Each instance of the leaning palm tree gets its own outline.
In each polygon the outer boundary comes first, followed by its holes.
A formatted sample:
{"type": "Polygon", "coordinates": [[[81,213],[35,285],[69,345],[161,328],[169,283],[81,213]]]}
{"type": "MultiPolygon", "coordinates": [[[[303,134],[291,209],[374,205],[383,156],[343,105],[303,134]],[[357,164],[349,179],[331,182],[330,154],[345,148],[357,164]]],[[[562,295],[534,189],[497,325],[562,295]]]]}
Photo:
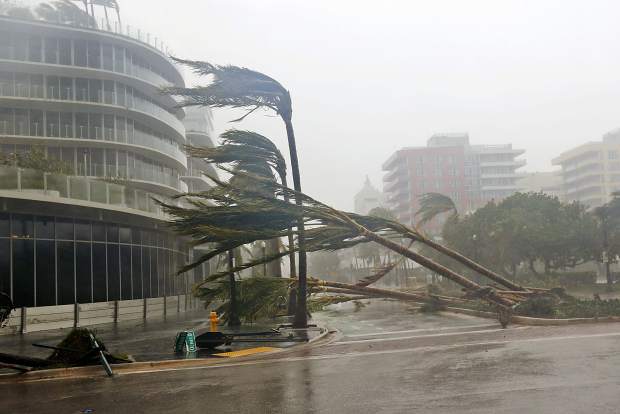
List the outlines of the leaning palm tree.
{"type": "MultiPolygon", "coordinates": [[[[220,135],[220,145],[215,147],[187,147],[188,155],[195,158],[200,158],[211,164],[229,164],[236,170],[254,174],[259,176],[270,177],[272,169],[279,178],[282,185],[287,188],[286,162],[280,151],[271,140],[264,136],[255,132],[232,129],[227,131],[220,135]]],[[[290,276],[294,278],[296,274],[295,263],[295,253],[291,252],[289,256],[290,276]]],[[[277,239],[267,242],[271,250],[277,249],[279,244],[277,239]]],[[[294,243],[292,229],[288,235],[288,242],[291,247],[294,243]]],[[[284,201],[289,201],[287,194],[284,201]]]]}
{"type": "MultiPolygon", "coordinates": [[[[259,177],[243,174],[246,180],[254,180],[256,185],[241,188],[220,180],[216,177],[211,177],[216,186],[200,194],[197,199],[187,199],[194,208],[162,204],[165,210],[174,217],[172,224],[179,233],[192,237],[198,245],[208,243],[209,250],[194,262],[179,271],[188,271],[199,264],[233,248],[256,241],[287,236],[290,226],[302,219],[307,227],[304,248],[308,251],[330,251],[353,247],[361,243],[375,242],[455,282],[471,293],[505,309],[515,304],[513,300],[504,297],[491,287],[484,288],[478,284],[434,261],[392,240],[396,238],[412,238],[417,232],[397,222],[377,217],[358,215],[337,210],[301,193],[295,192],[276,183],[259,177]],[[276,197],[265,197],[264,192],[253,189],[270,185],[276,197]],[[284,193],[294,196],[303,204],[293,204],[283,200],[284,193]]],[[[289,252],[279,252],[269,257],[240,264],[233,271],[240,271],[285,256],[289,252]]],[[[203,283],[214,281],[229,275],[227,271],[209,275],[203,283]]],[[[299,251],[298,244],[292,248],[299,251]]],[[[233,175],[240,173],[230,171],[233,175]]]]}
{"type": "Polygon", "coordinates": [[[420,206],[419,210],[414,214],[420,217],[417,223],[418,227],[421,227],[425,224],[431,221],[436,217],[442,214],[449,214],[449,218],[454,218],[458,216],[457,207],[451,198],[440,193],[433,192],[429,193],[425,193],[419,197],[420,206]]]}
{"type": "MultiPolygon", "coordinates": [[[[294,188],[297,194],[302,192],[297,150],[292,120],[292,103],[290,93],[284,86],[274,79],[262,73],[242,67],[216,65],[206,62],[178,59],[174,59],[179,63],[187,66],[199,75],[212,77],[212,81],[209,85],[190,88],[181,88],[173,87],[164,89],[168,93],[183,99],[182,106],[206,106],[218,108],[226,107],[243,109],[247,112],[235,121],[241,121],[258,109],[265,109],[274,111],[284,122],[287,135],[294,188]]],[[[298,297],[294,323],[295,327],[307,327],[306,301],[307,291],[307,261],[305,243],[304,221],[301,217],[297,223],[297,234],[299,246],[298,255],[298,297]]],[[[303,200],[296,198],[296,202],[300,207],[303,200]]]]}

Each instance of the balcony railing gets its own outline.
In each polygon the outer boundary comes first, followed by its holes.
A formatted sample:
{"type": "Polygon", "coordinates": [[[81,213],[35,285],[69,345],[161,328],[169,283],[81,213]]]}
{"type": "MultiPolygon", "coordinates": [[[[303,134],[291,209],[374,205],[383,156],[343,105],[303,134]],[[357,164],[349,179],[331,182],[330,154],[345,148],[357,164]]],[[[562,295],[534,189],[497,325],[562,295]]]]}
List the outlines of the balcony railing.
{"type": "Polygon", "coordinates": [[[54,86],[49,86],[45,88],[41,85],[17,83],[0,82],[0,97],[12,97],[34,99],[46,99],[52,101],[64,101],[74,103],[83,102],[116,106],[123,109],[131,109],[145,113],[155,118],[160,120],[173,127],[180,135],[184,136],[184,127],[181,121],[174,115],[152,102],[142,98],[129,95],[123,97],[113,92],[99,90],[90,92],[85,88],[76,88],[75,91],[71,88],[61,88],[54,86]]]}
{"type": "Polygon", "coordinates": [[[9,166],[0,166],[0,191],[13,191],[56,198],[79,200],[99,203],[117,207],[133,209],[153,214],[163,219],[168,218],[157,203],[153,199],[153,197],[168,203],[176,202],[160,195],[147,192],[123,185],[89,177],[71,176],[9,166]]]}

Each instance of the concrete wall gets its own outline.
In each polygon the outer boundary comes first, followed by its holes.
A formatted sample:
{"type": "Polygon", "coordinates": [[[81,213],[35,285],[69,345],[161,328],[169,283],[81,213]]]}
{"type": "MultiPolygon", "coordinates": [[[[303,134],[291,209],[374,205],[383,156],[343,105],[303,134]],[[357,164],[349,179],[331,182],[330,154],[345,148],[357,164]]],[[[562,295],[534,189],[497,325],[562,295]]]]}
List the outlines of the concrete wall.
{"type": "Polygon", "coordinates": [[[197,309],[202,305],[197,299],[190,295],[180,295],[176,296],[120,301],[105,302],[71,305],[23,308],[13,311],[6,327],[0,330],[0,335],[14,334],[48,330],[54,329],[87,326],[131,320],[144,319],[155,319],[197,309]]]}

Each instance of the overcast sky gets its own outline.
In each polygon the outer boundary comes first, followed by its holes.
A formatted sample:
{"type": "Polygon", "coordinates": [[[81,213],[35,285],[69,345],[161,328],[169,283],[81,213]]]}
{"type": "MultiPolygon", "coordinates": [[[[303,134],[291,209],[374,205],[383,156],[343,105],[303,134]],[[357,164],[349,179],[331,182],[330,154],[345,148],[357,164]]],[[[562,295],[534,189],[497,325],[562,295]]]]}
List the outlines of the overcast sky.
{"type": "MultiPolygon", "coordinates": [[[[425,145],[426,139],[435,132],[469,132],[472,144],[510,143],[526,150],[527,171],[551,170],[550,160],[564,150],[587,141],[600,139],[603,133],[620,126],[620,47],[619,1],[523,0],[516,1],[494,0],[414,1],[314,0],[310,1],[274,0],[119,0],[124,21],[149,31],[167,42],[179,57],[244,66],[264,72],[281,81],[292,93],[303,187],[307,193],[341,208],[352,209],[352,198],[368,174],[377,186],[381,186],[381,164],[396,150],[404,146],[425,145]]],[[[287,153],[284,129],[279,120],[263,112],[237,126],[267,134],[287,153]]],[[[220,132],[231,126],[233,114],[215,110],[216,127],[220,132]]]]}

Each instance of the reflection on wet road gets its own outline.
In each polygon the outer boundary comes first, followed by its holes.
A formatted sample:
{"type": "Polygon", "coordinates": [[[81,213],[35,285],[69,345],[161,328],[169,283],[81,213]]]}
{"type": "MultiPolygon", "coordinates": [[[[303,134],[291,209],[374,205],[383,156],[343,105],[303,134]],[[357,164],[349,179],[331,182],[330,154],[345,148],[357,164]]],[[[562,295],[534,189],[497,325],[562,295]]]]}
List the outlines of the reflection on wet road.
{"type": "Polygon", "coordinates": [[[153,373],[124,375],[111,379],[49,381],[3,386],[2,411],[13,413],[77,413],[88,407],[99,413],[184,413],[188,412],[213,413],[496,413],[615,413],[619,404],[620,324],[605,324],[558,327],[512,327],[503,331],[493,321],[456,315],[415,315],[406,305],[378,300],[356,312],[345,306],[315,315],[315,319],[341,331],[332,342],[319,347],[298,350],[256,361],[233,361],[224,365],[153,373]]]}

